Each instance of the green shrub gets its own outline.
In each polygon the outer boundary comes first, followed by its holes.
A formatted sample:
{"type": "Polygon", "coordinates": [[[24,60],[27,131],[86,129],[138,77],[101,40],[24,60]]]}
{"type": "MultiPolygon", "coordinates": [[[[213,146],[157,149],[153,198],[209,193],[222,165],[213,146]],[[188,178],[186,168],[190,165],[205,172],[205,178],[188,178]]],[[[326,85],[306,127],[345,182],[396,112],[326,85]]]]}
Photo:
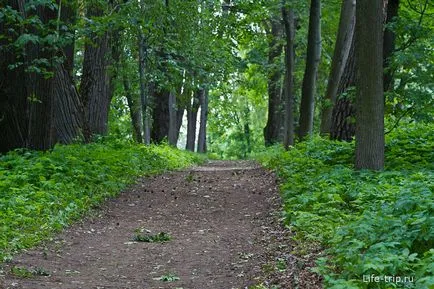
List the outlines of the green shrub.
{"type": "Polygon", "coordinates": [[[86,145],[80,145],[56,146],[51,152],[40,152],[24,150],[16,150],[0,157],[0,260],[6,260],[14,253],[22,249],[31,247],[79,217],[91,208],[98,205],[104,200],[117,194],[128,185],[132,183],[140,176],[154,174],[169,170],[185,167],[201,160],[197,155],[177,150],[166,145],[158,146],[145,146],[112,139],[86,145]]]}
{"type": "Polygon", "coordinates": [[[434,125],[413,124],[388,134],[386,149],[386,168],[383,172],[361,171],[354,171],[353,164],[354,144],[336,142],[316,137],[297,145],[288,152],[276,148],[258,157],[261,162],[276,170],[282,182],[281,191],[284,201],[284,213],[286,222],[297,232],[296,237],[304,241],[320,242],[326,249],[328,257],[318,260],[317,272],[323,275],[326,288],[428,288],[434,284],[434,196],[433,190],[434,138],[432,133],[434,125]],[[413,282],[406,283],[394,282],[363,282],[363,275],[414,277],[413,282]]]}

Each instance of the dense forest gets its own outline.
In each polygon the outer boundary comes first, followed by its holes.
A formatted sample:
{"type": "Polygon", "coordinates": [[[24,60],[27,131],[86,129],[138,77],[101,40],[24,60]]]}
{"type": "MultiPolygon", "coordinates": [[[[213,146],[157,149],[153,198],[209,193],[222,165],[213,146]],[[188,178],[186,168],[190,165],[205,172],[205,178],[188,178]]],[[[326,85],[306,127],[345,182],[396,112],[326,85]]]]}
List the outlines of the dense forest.
{"type": "Polygon", "coordinates": [[[319,250],[314,271],[321,278],[324,288],[392,288],[386,283],[363,282],[364,275],[414,276],[411,283],[395,283],[396,288],[432,288],[434,281],[434,197],[433,189],[434,139],[434,3],[429,0],[356,0],[329,1],[269,0],[0,0],[0,259],[5,262],[22,250],[38,244],[107,198],[114,196],[141,176],[184,167],[210,159],[253,159],[276,172],[279,179],[285,226],[296,232],[293,241],[299,257],[319,250]]]}

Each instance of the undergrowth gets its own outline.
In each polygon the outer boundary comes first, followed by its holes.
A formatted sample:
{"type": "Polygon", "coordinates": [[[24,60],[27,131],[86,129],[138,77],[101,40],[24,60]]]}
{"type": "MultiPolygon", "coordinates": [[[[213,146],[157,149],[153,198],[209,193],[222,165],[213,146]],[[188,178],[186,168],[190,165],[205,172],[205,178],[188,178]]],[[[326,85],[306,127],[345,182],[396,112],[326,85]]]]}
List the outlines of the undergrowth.
{"type": "Polygon", "coordinates": [[[298,144],[287,153],[277,146],[256,157],[264,164],[277,171],[282,183],[281,192],[284,202],[284,213],[286,222],[296,233],[296,238],[301,241],[319,243],[326,248],[327,257],[319,259],[315,270],[324,277],[324,288],[342,289],[357,288],[434,288],[434,195],[433,191],[434,145],[434,125],[413,124],[395,131],[387,136],[386,153],[386,168],[383,172],[363,171],[355,171],[353,167],[354,143],[336,142],[317,137],[298,144]],[[375,281],[372,276],[378,276],[389,281],[375,281]],[[404,277],[408,277],[407,282],[402,282],[404,277]]]}
{"type": "Polygon", "coordinates": [[[200,156],[177,150],[166,145],[148,147],[117,140],[101,140],[100,142],[86,145],[80,145],[56,146],[51,152],[41,152],[25,150],[16,150],[0,157],[0,262],[9,260],[14,253],[37,244],[82,215],[90,209],[97,206],[105,199],[115,196],[128,185],[133,183],[139,176],[155,174],[165,171],[185,167],[200,161],[200,156]]]}

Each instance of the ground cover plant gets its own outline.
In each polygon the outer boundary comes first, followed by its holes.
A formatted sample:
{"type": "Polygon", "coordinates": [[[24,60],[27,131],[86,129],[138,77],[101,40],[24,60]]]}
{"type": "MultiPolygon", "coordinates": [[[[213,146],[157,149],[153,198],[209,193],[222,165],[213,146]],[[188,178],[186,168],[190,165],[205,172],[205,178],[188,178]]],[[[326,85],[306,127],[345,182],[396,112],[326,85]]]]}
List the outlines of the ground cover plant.
{"type": "Polygon", "coordinates": [[[104,200],[117,194],[128,185],[134,182],[139,176],[154,174],[168,170],[182,168],[199,161],[202,157],[178,150],[166,145],[156,146],[145,146],[117,140],[104,140],[96,143],[85,145],[80,144],[64,146],[58,145],[52,151],[44,152],[39,152],[27,150],[16,150],[0,157],[0,261],[7,261],[12,254],[18,251],[35,245],[82,215],[91,208],[96,206],[104,200]]]}
{"type": "Polygon", "coordinates": [[[284,214],[286,222],[296,233],[296,239],[318,243],[326,248],[326,256],[318,260],[317,272],[323,276],[326,288],[432,288],[434,281],[434,173],[434,148],[433,125],[419,125],[413,124],[394,131],[387,136],[386,155],[386,169],[380,172],[366,171],[354,171],[353,166],[354,144],[327,140],[319,137],[314,137],[307,141],[298,144],[287,152],[275,147],[269,150],[258,158],[269,167],[276,169],[282,182],[281,191],[284,201],[284,214]],[[373,276],[388,278],[390,282],[369,280],[373,276]]]}
{"type": "Polygon", "coordinates": [[[155,243],[159,243],[166,242],[171,240],[171,236],[167,233],[163,232],[160,232],[154,235],[150,234],[136,233],[134,236],[133,240],[138,242],[155,243]]]}

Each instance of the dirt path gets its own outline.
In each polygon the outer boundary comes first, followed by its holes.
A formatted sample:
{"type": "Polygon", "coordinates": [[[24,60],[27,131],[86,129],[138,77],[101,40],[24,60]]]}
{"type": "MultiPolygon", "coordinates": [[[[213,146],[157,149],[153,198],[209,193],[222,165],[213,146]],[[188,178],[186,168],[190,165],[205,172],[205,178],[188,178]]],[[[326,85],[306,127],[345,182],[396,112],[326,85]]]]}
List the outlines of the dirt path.
{"type": "MultiPolygon", "coordinates": [[[[39,272],[47,272],[51,276],[33,276],[29,278],[20,278],[13,274],[7,274],[2,281],[4,288],[56,289],[151,288],[218,289],[244,288],[257,282],[270,258],[269,251],[287,246],[288,241],[282,240],[282,232],[277,232],[279,226],[273,213],[279,210],[278,197],[274,175],[249,162],[212,162],[204,166],[144,179],[117,198],[107,202],[97,214],[68,229],[46,245],[16,257],[12,263],[7,265],[5,272],[10,272],[12,267],[34,269],[39,268],[39,272]],[[132,241],[136,232],[155,234],[163,231],[171,236],[171,241],[149,243],[132,241]],[[161,280],[174,277],[172,282],[161,280]]],[[[289,288],[288,284],[279,288],[289,288]]]]}

